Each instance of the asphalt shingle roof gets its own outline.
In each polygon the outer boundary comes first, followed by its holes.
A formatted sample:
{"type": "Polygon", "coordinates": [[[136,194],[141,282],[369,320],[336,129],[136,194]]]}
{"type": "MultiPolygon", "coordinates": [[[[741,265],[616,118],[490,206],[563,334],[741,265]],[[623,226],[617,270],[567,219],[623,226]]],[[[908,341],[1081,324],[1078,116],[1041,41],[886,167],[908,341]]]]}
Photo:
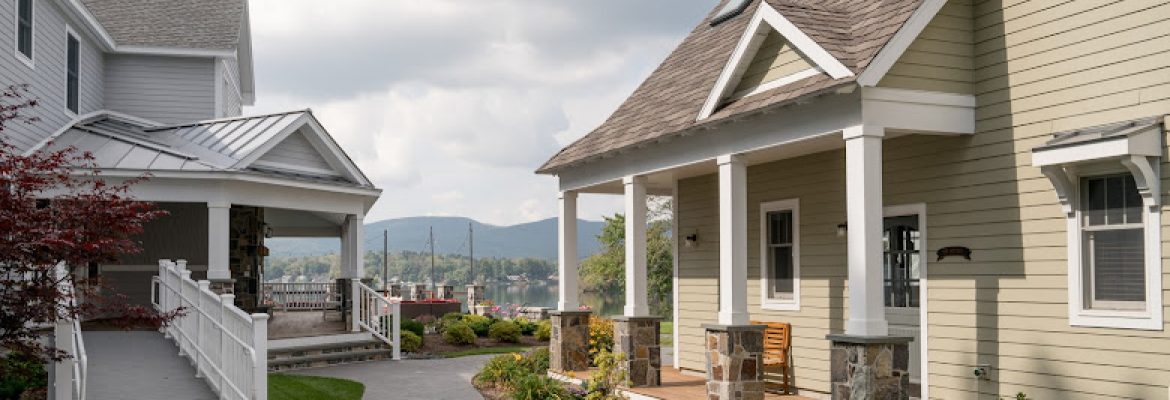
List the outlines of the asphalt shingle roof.
{"type": "Polygon", "coordinates": [[[246,0],[82,0],[83,4],[120,46],[137,46],[193,49],[226,50],[235,49],[240,39],[246,0]]]}
{"type": "Polygon", "coordinates": [[[709,21],[724,5],[717,5],[660,65],[618,108],[610,117],[593,131],[561,150],[538,169],[537,173],[551,173],[558,169],[617,150],[639,145],[703,125],[803,97],[813,96],[856,81],[854,77],[834,79],[824,74],[812,77],[741,99],[725,105],[703,121],[696,120],[701,109],[747,26],[760,1],[765,1],[856,74],[862,72],[921,4],[923,0],[872,0],[863,2],[851,0],[756,0],[740,15],[712,27],[709,21]]]}

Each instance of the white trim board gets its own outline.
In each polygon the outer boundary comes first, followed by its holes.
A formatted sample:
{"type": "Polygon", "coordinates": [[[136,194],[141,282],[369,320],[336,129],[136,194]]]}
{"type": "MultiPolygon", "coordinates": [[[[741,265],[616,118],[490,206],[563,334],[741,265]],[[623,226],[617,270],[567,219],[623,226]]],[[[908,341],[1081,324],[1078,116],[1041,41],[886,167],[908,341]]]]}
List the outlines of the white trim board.
{"type": "Polygon", "coordinates": [[[800,211],[799,197],[765,202],[759,204],[760,235],[759,242],[760,250],[759,275],[760,307],[765,310],[780,311],[799,311],[801,306],[800,249],[801,242],[800,211]],[[769,283],[771,266],[768,262],[769,240],[768,213],[786,211],[791,212],[792,236],[791,252],[793,275],[793,298],[789,300],[768,298],[768,288],[769,283]]]}
{"type": "Polygon", "coordinates": [[[878,53],[862,73],[858,76],[857,81],[863,87],[875,87],[902,55],[933,19],[948,0],[925,0],[893,37],[878,53]]]}
{"type": "Polygon", "coordinates": [[[929,250],[929,240],[927,222],[927,205],[923,203],[906,204],[887,206],[883,208],[883,218],[901,216],[918,215],[919,230],[922,240],[920,251],[919,306],[919,342],[921,357],[921,377],[919,377],[920,393],[919,399],[929,399],[929,337],[928,332],[929,322],[928,314],[929,250]]]}
{"type": "Polygon", "coordinates": [[[735,87],[762,44],[770,29],[774,29],[822,71],[835,79],[854,76],[853,72],[766,2],[761,2],[744,33],[720,75],[699,114],[697,120],[707,119],[713,113],[723,99],[727,98],[735,87]]]}

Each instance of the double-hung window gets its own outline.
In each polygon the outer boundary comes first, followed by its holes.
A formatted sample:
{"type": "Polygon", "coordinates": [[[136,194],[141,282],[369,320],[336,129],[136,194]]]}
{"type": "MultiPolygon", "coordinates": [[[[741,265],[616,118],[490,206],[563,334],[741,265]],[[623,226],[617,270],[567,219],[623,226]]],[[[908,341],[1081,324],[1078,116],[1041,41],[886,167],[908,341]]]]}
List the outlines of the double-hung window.
{"type": "Polygon", "coordinates": [[[79,42],[76,36],[71,32],[67,32],[67,47],[66,90],[66,108],[75,115],[78,111],[79,83],[79,42]]]}
{"type": "Polygon", "coordinates": [[[1121,174],[1082,178],[1080,186],[1082,199],[1081,226],[1082,267],[1084,308],[1091,310],[1144,310],[1146,297],[1145,238],[1142,200],[1133,177],[1127,173],[1121,174]]]}
{"type": "Polygon", "coordinates": [[[15,37],[16,41],[15,46],[17,57],[31,66],[33,59],[34,9],[34,0],[16,0],[16,28],[15,37]]]}
{"type": "Polygon", "coordinates": [[[791,199],[761,204],[761,300],[762,308],[776,310],[799,310],[799,202],[795,199],[791,199]]]}

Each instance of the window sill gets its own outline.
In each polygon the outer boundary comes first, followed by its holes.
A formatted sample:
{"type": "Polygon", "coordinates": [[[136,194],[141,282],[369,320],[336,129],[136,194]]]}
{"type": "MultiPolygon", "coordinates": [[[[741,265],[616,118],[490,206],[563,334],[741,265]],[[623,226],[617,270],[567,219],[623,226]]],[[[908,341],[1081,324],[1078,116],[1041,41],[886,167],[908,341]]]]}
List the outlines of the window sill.
{"type": "Polygon", "coordinates": [[[1069,326],[1097,328],[1108,328],[1161,331],[1165,328],[1160,313],[1162,308],[1158,308],[1159,315],[1152,315],[1146,312],[1109,311],[1101,310],[1085,310],[1071,316],[1069,326]]]}
{"type": "Polygon", "coordinates": [[[22,53],[18,51],[14,51],[15,57],[26,66],[31,69],[35,69],[35,61],[32,59],[26,56],[22,53]]]}
{"type": "Polygon", "coordinates": [[[769,301],[765,300],[761,305],[761,309],[765,310],[776,311],[800,311],[800,306],[799,302],[795,301],[787,301],[773,300],[769,301]]]}

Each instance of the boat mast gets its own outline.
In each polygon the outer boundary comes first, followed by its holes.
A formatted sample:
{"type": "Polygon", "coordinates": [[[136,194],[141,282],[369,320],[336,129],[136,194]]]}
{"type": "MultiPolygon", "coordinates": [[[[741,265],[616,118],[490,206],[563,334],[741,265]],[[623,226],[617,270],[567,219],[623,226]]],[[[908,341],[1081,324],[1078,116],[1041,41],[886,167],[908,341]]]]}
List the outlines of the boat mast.
{"type": "Polygon", "coordinates": [[[429,239],[431,258],[431,269],[430,273],[432,286],[432,296],[437,296],[437,281],[435,280],[434,267],[435,256],[434,255],[434,244],[433,227],[434,226],[430,227],[429,239]]]}
{"type": "Polygon", "coordinates": [[[388,229],[384,229],[383,254],[383,289],[384,293],[387,297],[391,294],[389,293],[388,278],[388,229]]]}
{"type": "Polygon", "coordinates": [[[468,225],[469,231],[469,263],[470,269],[471,283],[473,284],[477,283],[477,277],[475,273],[474,254],[474,244],[473,227],[471,221],[468,225]]]}

